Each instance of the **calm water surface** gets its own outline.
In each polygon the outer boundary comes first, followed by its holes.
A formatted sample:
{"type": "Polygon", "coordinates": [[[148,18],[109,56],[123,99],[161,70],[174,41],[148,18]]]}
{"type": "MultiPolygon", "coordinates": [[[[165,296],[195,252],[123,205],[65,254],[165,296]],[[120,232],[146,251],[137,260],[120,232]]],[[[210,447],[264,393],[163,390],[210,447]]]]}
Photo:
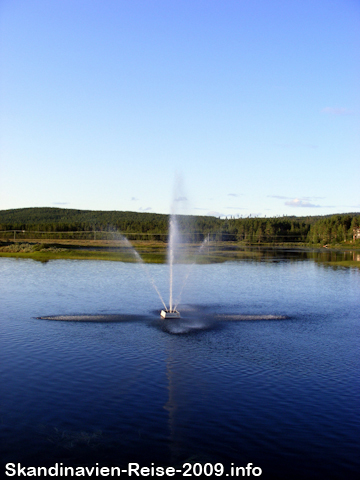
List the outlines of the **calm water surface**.
{"type": "MultiPolygon", "coordinates": [[[[185,461],[243,466],[250,462],[262,469],[262,478],[357,478],[360,467],[360,378],[359,342],[360,326],[360,272],[356,269],[332,269],[307,261],[288,260],[272,262],[243,261],[193,267],[183,291],[181,321],[159,321],[161,302],[140,265],[115,262],[53,261],[43,264],[34,261],[0,258],[1,400],[0,407],[1,463],[20,462],[24,465],[53,465],[56,461],[69,465],[125,465],[129,462],[179,466],[185,461]]],[[[168,297],[168,266],[149,265],[149,271],[167,301],[168,297]]],[[[187,273],[186,267],[178,267],[176,293],[181,289],[180,275],[187,273]]]]}

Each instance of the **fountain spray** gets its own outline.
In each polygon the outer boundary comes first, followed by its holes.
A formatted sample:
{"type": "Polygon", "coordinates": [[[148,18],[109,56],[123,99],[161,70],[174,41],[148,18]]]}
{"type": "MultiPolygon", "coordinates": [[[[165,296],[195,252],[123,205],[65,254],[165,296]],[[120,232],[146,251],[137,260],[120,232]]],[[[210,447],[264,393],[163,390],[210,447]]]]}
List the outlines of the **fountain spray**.
{"type": "Polygon", "coordinates": [[[169,309],[161,310],[161,318],[179,318],[180,314],[173,306],[173,271],[175,250],[179,235],[178,232],[176,217],[175,215],[171,215],[169,229],[169,248],[168,252],[169,272],[169,285],[170,289],[169,296],[169,309]]]}

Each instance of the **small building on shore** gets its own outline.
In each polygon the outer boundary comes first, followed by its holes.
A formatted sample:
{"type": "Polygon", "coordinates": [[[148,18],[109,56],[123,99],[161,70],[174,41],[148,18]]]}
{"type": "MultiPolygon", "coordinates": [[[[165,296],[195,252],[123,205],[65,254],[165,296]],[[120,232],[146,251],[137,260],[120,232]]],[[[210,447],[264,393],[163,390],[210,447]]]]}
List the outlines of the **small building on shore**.
{"type": "Polygon", "coordinates": [[[359,240],[360,238],[360,227],[358,227],[353,229],[353,241],[359,240]]]}

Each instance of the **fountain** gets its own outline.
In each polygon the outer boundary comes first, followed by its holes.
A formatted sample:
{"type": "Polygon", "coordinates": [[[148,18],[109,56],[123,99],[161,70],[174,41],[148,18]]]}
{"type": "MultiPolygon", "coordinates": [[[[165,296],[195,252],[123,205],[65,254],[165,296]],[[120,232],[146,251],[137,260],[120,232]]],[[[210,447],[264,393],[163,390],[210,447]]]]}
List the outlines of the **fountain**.
{"type": "Polygon", "coordinates": [[[177,310],[177,306],[174,306],[173,301],[173,269],[176,247],[179,243],[179,235],[176,217],[173,213],[170,218],[169,231],[168,260],[170,272],[170,279],[169,284],[170,288],[169,309],[166,305],[154,280],[150,274],[143,260],[137,251],[130,242],[124,235],[118,233],[122,242],[124,243],[134,257],[135,261],[142,267],[151,284],[155,290],[162,303],[164,308],[162,309],[160,314],[161,318],[168,319],[180,318],[180,314],[177,310]]]}
{"type": "Polygon", "coordinates": [[[173,305],[173,270],[175,251],[176,242],[178,239],[178,231],[176,219],[175,215],[172,215],[170,220],[169,231],[169,238],[168,257],[170,278],[169,279],[170,292],[169,297],[169,308],[162,309],[160,314],[162,318],[167,319],[180,318],[180,314],[173,305]]]}
{"type": "MultiPolygon", "coordinates": [[[[160,314],[163,319],[169,319],[180,318],[180,314],[177,308],[180,302],[185,285],[195,264],[195,260],[189,265],[186,273],[184,276],[178,297],[174,304],[173,297],[173,283],[174,275],[173,273],[176,253],[180,243],[180,234],[177,222],[176,215],[172,214],[170,219],[169,232],[168,257],[169,269],[169,285],[170,289],[169,298],[169,308],[162,309],[160,314]]],[[[209,241],[208,236],[202,243],[198,249],[196,255],[200,255],[209,241]]]]}
{"type": "Polygon", "coordinates": [[[169,301],[169,309],[161,296],[160,292],[148,270],[143,260],[135,248],[131,244],[129,240],[124,236],[120,235],[121,239],[130,250],[136,261],[144,270],[149,280],[159,297],[164,307],[161,311],[160,316],[164,319],[169,319],[180,318],[180,314],[177,310],[177,306],[174,306],[173,299],[173,270],[176,248],[179,243],[179,233],[176,219],[176,215],[172,214],[170,219],[169,230],[168,260],[170,273],[169,286],[170,290],[169,301]]]}

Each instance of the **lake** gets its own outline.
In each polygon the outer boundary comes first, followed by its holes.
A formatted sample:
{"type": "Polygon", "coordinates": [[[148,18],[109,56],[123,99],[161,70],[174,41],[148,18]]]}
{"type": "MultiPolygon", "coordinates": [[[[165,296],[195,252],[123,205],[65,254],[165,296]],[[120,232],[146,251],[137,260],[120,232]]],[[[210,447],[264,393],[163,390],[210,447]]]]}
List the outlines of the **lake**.
{"type": "Polygon", "coordinates": [[[137,462],[142,466],[160,465],[181,468],[184,463],[208,465],[206,473],[218,462],[231,477],[231,467],[257,467],[252,477],[287,479],[305,478],[356,479],[360,469],[360,365],[359,348],[360,326],[360,269],[331,268],[294,255],[269,255],[257,261],[253,259],[206,265],[178,266],[174,273],[177,295],[183,287],[179,320],[160,320],[161,301],[148,278],[152,278],[167,303],[169,296],[168,265],[147,265],[147,275],[141,265],[117,262],[56,260],[45,263],[7,258],[0,258],[1,378],[0,425],[2,466],[10,462],[29,466],[52,466],[60,461],[65,466],[99,465],[127,467],[128,462],[137,462]],[[185,286],[179,281],[188,275],[185,286]]]}

